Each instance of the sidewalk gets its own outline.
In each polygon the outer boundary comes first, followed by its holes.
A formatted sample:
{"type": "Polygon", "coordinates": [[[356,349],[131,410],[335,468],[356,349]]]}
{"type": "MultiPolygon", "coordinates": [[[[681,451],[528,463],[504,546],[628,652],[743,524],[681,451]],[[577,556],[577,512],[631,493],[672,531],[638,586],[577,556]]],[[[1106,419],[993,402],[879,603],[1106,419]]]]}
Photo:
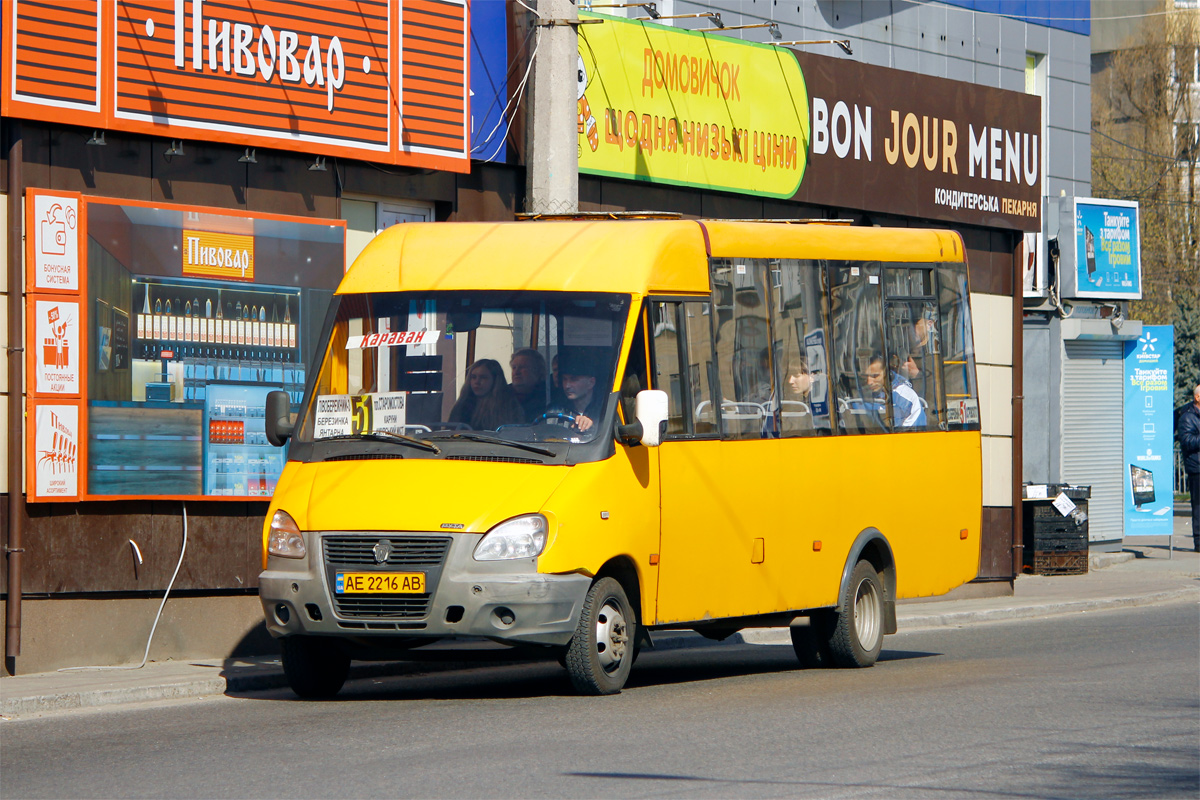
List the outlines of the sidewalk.
{"type": "MultiPolygon", "coordinates": [[[[1200,554],[1192,552],[1191,537],[1177,534],[1173,540],[1174,552],[1169,559],[1166,539],[1128,540],[1123,552],[1093,555],[1088,575],[1022,576],[1016,580],[1013,596],[975,599],[902,602],[897,610],[900,631],[1059,615],[1177,601],[1200,602],[1200,554]]],[[[12,718],[44,713],[158,700],[193,698],[222,694],[260,691],[287,686],[277,656],[261,658],[152,663],[138,670],[75,671],[0,677],[0,717],[12,718]]],[[[350,679],[423,673],[479,666],[478,660],[450,662],[355,663],[350,679]]],[[[787,628],[746,630],[721,643],[791,644],[787,628]]],[[[689,632],[663,632],[654,637],[656,649],[721,645],[689,632]]],[[[1175,531],[1185,530],[1187,523],[1178,519],[1175,531]]]]}

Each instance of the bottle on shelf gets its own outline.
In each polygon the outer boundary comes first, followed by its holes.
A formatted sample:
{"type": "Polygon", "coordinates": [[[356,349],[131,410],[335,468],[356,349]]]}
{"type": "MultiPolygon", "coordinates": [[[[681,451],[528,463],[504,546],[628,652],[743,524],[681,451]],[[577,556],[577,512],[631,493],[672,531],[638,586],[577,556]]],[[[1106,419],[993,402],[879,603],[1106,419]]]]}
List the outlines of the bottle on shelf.
{"type": "Polygon", "coordinates": [[[295,348],[295,331],[294,327],[291,323],[290,306],[290,298],[285,294],[284,334],[284,346],[291,348],[295,348]]]}
{"type": "Polygon", "coordinates": [[[150,324],[151,307],[150,300],[150,285],[147,283],[145,287],[143,306],[141,312],[137,316],[137,336],[140,340],[146,338],[150,324]]]}

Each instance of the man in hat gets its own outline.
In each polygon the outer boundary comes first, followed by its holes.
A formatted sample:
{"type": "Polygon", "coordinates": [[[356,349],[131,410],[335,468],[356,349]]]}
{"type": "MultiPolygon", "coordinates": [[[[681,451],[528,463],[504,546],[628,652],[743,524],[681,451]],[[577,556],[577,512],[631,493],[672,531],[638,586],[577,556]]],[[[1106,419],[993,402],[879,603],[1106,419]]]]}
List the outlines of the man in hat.
{"type": "Polygon", "coordinates": [[[565,402],[560,412],[573,417],[572,426],[582,434],[591,430],[599,420],[604,411],[605,393],[596,390],[599,370],[594,365],[595,360],[581,351],[564,351],[559,366],[559,378],[565,402]]]}

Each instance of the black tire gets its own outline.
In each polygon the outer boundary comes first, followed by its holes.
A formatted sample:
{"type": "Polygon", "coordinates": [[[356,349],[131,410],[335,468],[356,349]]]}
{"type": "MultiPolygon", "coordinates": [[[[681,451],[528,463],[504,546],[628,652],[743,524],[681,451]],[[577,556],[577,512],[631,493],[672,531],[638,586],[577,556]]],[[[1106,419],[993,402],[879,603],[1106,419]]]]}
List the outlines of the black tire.
{"type": "Polygon", "coordinates": [[[879,575],[869,561],[861,560],[855,566],[828,642],[834,665],[842,667],[870,667],[875,663],[881,650],[884,627],[884,589],[879,575]]]}
{"type": "Polygon", "coordinates": [[[594,582],[587,593],[574,636],[568,646],[565,665],[572,683],[577,691],[586,695],[606,695],[619,693],[627,681],[634,659],[634,644],[636,640],[636,617],[623,588],[617,580],[607,577],[594,582]]]}
{"type": "Polygon", "coordinates": [[[794,650],[802,668],[828,668],[834,666],[829,641],[836,623],[836,613],[824,610],[811,613],[808,625],[794,625],[789,628],[794,650]]]}
{"type": "Polygon", "coordinates": [[[293,636],[281,639],[282,666],[290,688],[300,697],[306,699],[330,698],[336,695],[345,683],[349,672],[350,660],[332,641],[326,641],[313,637],[293,636]]]}

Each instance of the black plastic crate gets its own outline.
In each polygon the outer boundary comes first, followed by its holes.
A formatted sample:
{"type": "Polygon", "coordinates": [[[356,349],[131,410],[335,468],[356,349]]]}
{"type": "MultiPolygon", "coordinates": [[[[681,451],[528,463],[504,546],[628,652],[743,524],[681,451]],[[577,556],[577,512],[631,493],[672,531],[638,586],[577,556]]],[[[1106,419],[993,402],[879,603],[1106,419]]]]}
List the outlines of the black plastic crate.
{"type": "Polygon", "coordinates": [[[1067,517],[1065,518],[1053,519],[1033,520],[1031,525],[1027,524],[1026,529],[1036,536],[1047,535],[1068,535],[1085,530],[1084,526],[1076,523],[1075,518],[1067,517]]]}
{"type": "Polygon", "coordinates": [[[1036,552],[1061,552],[1086,551],[1088,547],[1088,541],[1086,536],[1073,535],[1069,536],[1058,536],[1034,537],[1032,550],[1036,552]]]}
{"type": "Polygon", "coordinates": [[[1087,550],[1071,552],[1033,552],[1032,570],[1035,575],[1065,575],[1084,574],[1088,573],[1089,554],[1087,550]]]}

